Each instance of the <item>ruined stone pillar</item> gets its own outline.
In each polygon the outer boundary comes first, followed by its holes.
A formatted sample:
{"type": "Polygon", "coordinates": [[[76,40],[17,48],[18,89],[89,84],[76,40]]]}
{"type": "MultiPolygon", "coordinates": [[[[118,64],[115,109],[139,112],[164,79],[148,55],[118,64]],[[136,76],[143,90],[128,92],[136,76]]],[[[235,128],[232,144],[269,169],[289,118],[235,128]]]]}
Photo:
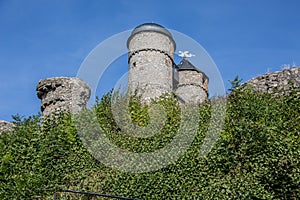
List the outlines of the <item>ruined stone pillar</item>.
{"type": "Polygon", "coordinates": [[[73,114],[77,113],[86,107],[88,101],[90,97],[91,92],[89,86],[85,82],[78,78],[55,77],[53,78],[49,78],[41,80],[39,82],[36,89],[38,98],[41,99],[41,109],[43,117],[48,116],[53,113],[58,114],[62,112],[68,112],[73,114]]]}

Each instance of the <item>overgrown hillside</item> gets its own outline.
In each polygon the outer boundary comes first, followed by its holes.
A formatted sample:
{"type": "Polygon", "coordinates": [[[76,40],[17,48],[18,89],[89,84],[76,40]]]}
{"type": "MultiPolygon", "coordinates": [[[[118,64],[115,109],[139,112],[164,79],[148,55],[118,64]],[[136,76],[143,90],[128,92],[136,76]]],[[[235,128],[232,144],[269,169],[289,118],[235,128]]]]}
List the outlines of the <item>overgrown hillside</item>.
{"type": "MultiPolygon", "coordinates": [[[[15,120],[18,125],[15,131],[0,134],[0,199],[52,199],[54,191],[66,189],[82,190],[142,199],[299,199],[300,193],[300,96],[295,93],[285,97],[276,97],[266,94],[260,94],[247,89],[243,91],[235,91],[227,98],[225,124],[216,144],[210,153],[205,157],[199,156],[201,146],[209,125],[211,113],[210,101],[201,106],[199,113],[199,126],[196,137],[186,152],[175,162],[159,170],[145,173],[126,173],[107,167],[90,154],[80,138],[71,115],[61,115],[55,122],[47,121],[42,123],[39,115],[23,119],[16,116],[15,120]]],[[[146,138],[139,138],[123,133],[116,124],[111,111],[111,92],[96,103],[93,109],[83,113],[82,117],[89,117],[89,113],[95,112],[98,122],[110,140],[120,148],[135,152],[149,152],[164,147],[176,136],[180,123],[180,108],[173,97],[163,97],[156,102],[166,109],[164,127],[154,136],[146,138]]],[[[143,126],[149,124],[149,108],[138,103],[138,99],[132,99],[130,105],[130,116],[136,125],[143,126]]],[[[83,197],[58,193],[58,199],[78,199],[83,197]]],[[[87,128],[85,134],[96,134],[92,137],[96,142],[99,137],[96,132],[87,128]]]]}

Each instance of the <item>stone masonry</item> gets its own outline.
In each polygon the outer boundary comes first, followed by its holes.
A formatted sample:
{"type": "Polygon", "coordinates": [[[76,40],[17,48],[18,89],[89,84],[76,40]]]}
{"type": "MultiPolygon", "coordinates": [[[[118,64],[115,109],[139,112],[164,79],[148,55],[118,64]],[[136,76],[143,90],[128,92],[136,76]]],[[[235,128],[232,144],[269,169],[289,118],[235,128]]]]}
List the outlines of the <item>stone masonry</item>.
{"type": "Polygon", "coordinates": [[[128,52],[129,73],[128,78],[128,89],[130,96],[136,92],[141,96],[143,102],[149,103],[151,99],[161,96],[164,93],[168,93],[175,92],[181,103],[194,103],[199,104],[206,100],[208,96],[208,79],[204,73],[200,71],[184,58],[182,62],[177,66],[174,62],[174,52],[176,48],[176,44],[170,32],[165,28],[160,25],[152,23],[145,23],[135,28],[132,32],[127,42],[128,52]]]}
{"type": "Polygon", "coordinates": [[[15,125],[14,123],[2,120],[0,120],[0,134],[6,131],[13,131],[15,126],[15,125]]]}
{"type": "Polygon", "coordinates": [[[285,70],[267,74],[253,78],[245,83],[253,87],[253,89],[266,93],[285,95],[288,95],[293,89],[298,90],[299,90],[300,86],[300,69],[298,66],[297,68],[285,69],[285,70]]]}
{"type": "Polygon", "coordinates": [[[175,89],[175,93],[181,103],[186,104],[191,104],[189,103],[196,104],[200,104],[205,101],[208,97],[208,77],[202,72],[192,65],[189,61],[184,58],[177,67],[178,79],[178,84],[175,89]]]}
{"type": "MultiPolygon", "coordinates": [[[[167,29],[160,25],[152,23],[146,23],[135,27],[127,41],[129,70],[128,81],[128,91],[131,95],[137,92],[145,103],[150,102],[150,99],[158,97],[164,93],[169,93],[174,92],[181,104],[192,103],[200,104],[208,98],[208,77],[189,62],[185,56],[177,66],[174,62],[174,52],[176,48],[176,44],[171,34],[167,29]]],[[[41,109],[43,117],[58,113],[64,112],[77,113],[85,107],[90,97],[91,91],[89,87],[85,82],[78,78],[54,77],[40,80],[36,88],[38,98],[41,99],[41,109]]],[[[249,85],[252,89],[266,93],[287,95],[293,90],[299,91],[300,87],[300,67],[296,67],[289,69],[267,74],[254,78],[246,82],[243,86],[249,85]]],[[[0,133],[6,131],[10,131],[14,129],[15,124],[6,121],[0,120],[0,133]]]]}
{"type": "Polygon", "coordinates": [[[53,78],[49,78],[41,80],[39,82],[36,89],[38,98],[41,99],[41,110],[44,116],[48,116],[53,113],[59,113],[64,112],[77,113],[84,108],[85,108],[88,101],[90,97],[91,92],[89,87],[85,82],[78,78],[57,77],[53,78]]]}
{"type": "Polygon", "coordinates": [[[128,61],[129,65],[128,86],[129,93],[132,94],[136,91],[138,95],[141,95],[143,101],[149,102],[151,98],[158,97],[164,93],[172,93],[172,76],[173,58],[176,45],[172,37],[171,33],[161,26],[156,24],[148,23],[137,27],[133,31],[127,42],[129,60],[128,61]]]}
{"type": "MultiPolygon", "coordinates": [[[[184,58],[182,62],[177,66],[174,62],[174,52],[176,48],[176,44],[170,32],[165,28],[160,25],[152,23],[146,23],[135,27],[127,41],[129,70],[128,77],[128,91],[130,95],[136,93],[141,96],[143,102],[149,103],[151,99],[158,97],[165,93],[173,93],[174,91],[181,103],[200,103],[206,100],[208,95],[208,79],[204,73],[200,71],[184,58]]],[[[41,109],[43,116],[64,112],[77,113],[86,106],[90,96],[91,91],[87,84],[77,78],[56,77],[40,80],[36,88],[38,98],[41,99],[41,109]]]]}
{"type": "MultiPolygon", "coordinates": [[[[143,102],[150,102],[150,99],[158,97],[164,93],[169,93],[174,92],[181,104],[191,103],[196,104],[200,104],[208,98],[208,84],[209,80],[205,73],[197,69],[185,56],[177,66],[174,62],[174,52],[176,48],[176,44],[170,32],[160,25],[152,23],[146,23],[135,27],[127,41],[129,70],[128,81],[128,91],[131,95],[137,92],[142,98],[143,102]]],[[[91,91],[89,87],[85,82],[78,78],[57,77],[40,80],[36,88],[38,98],[41,99],[41,109],[43,116],[64,112],[77,113],[85,107],[90,97],[91,91]]],[[[250,85],[252,89],[267,93],[288,95],[291,91],[295,89],[299,91],[300,85],[300,67],[286,69],[282,71],[271,73],[256,77],[243,84],[243,86],[250,85]]],[[[0,132],[13,130],[15,125],[13,123],[0,120],[0,132]]]]}

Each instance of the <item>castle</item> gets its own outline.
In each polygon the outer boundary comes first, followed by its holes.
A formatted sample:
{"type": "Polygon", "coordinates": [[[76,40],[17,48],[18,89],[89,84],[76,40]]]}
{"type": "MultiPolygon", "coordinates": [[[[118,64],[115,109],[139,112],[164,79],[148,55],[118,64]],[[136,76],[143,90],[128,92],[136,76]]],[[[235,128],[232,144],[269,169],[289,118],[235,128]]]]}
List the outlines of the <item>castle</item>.
{"type": "Polygon", "coordinates": [[[162,26],[154,23],[146,23],[135,27],[127,41],[129,70],[128,81],[128,89],[130,94],[136,93],[142,97],[142,101],[148,102],[152,99],[160,96],[165,93],[169,93],[174,92],[180,102],[184,104],[189,103],[199,104],[205,101],[208,96],[208,78],[203,72],[199,70],[190,62],[184,56],[182,61],[177,66],[174,62],[174,52],[176,48],[176,44],[170,32],[162,26]]]}
{"type": "MultiPolygon", "coordinates": [[[[158,97],[165,93],[174,93],[181,104],[199,104],[205,101],[208,97],[208,78],[203,72],[198,69],[184,56],[180,63],[177,66],[174,61],[174,53],[176,48],[176,44],[170,32],[162,26],[154,23],[146,23],[135,27],[127,41],[129,73],[128,74],[128,93],[141,95],[143,102],[149,103],[151,99],[158,97]]],[[[78,78],[55,77],[39,81],[36,89],[38,98],[41,99],[41,109],[43,116],[47,116],[53,113],[67,112],[76,113],[85,108],[91,94],[91,90],[85,82],[78,78]]],[[[293,68],[260,76],[249,80],[246,84],[254,86],[254,89],[263,92],[278,94],[288,95],[290,90],[296,88],[300,88],[300,68],[293,68]]],[[[14,126],[13,123],[0,120],[0,132],[12,130],[14,126]]]]}
{"type": "MultiPolygon", "coordinates": [[[[174,61],[174,52],[176,48],[176,44],[170,32],[162,26],[154,23],[146,23],[135,27],[127,41],[129,73],[128,74],[128,92],[130,95],[137,93],[141,98],[144,103],[149,103],[151,99],[161,96],[162,94],[174,92],[180,103],[184,104],[191,103],[198,104],[204,102],[208,97],[208,77],[184,57],[177,66],[174,61]]],[[[91,92],[89,86],[78,78],[57,77],[40,80],[37,86],[37,95],[41,100],[41,109],[43,116],[47,116],[52,113],[67,112],[76,113],[85,107],[90,97],[91,92]]]]}

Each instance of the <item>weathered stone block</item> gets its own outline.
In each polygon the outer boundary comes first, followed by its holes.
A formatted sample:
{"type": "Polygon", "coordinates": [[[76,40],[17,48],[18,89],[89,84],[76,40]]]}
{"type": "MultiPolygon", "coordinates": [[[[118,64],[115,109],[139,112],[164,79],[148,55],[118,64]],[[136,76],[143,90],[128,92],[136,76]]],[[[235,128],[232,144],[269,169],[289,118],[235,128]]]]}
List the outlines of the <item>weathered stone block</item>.
{"type": "Polygon", "coordinates": [[[268,93],[278,95],[286,95],[290,94],[291,90],[299,90],[300,83],[300,79],[299,74],[300,70],[299,66],[298,68],[286,69],[282,71],[278,71],[273,73],[269,73],[261,76],[256,77],[246,82],[246,84],[253,86],[252,89],[266,93],[268,93]]]}
{"type": "Polygon", "coordinates": [[[13,131],[15,127],[15,124],[14,123],[2,120],[0,120],[0,134],[6,131],[13,131]]]}
{"type": "Polygon", "coordinates": [[[77,113],[84,108],[85,108],[90,96],[91,91],[87,84],[79,78],[56,77],[54,78],[49,78],[41,80],[39,82],[36,89],[38,98],[41,99],[41,110],[44,116],[48,116],[53,113],[59,113],[64,112],[77,113]]]}

